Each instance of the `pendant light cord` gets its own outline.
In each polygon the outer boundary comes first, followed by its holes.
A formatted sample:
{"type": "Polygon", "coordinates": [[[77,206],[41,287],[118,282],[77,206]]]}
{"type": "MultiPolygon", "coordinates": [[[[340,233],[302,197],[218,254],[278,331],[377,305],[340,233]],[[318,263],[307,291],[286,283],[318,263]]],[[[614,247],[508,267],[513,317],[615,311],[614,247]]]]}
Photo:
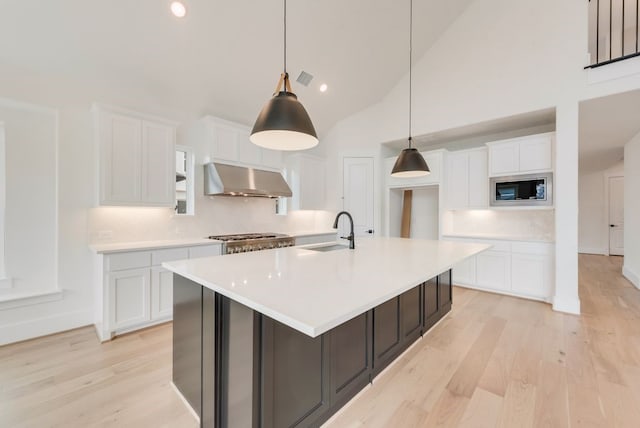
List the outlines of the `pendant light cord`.
{"type": "Polygon", "coordinates": [[[284,15],[283,19],[284,25],[284,56],[283,54],[284,62],[284,67],[283,67],[285,76],[287,73],[286,69],[287,61],[287,1],[283,0],[284,4],[284,15]]]}
{"type": "Polygon", "coordinates": [[[410,11],[409,42],[409,136],[408,140],[409,144],[409,148],[412,148],[412,34],[413,20],[412,16],[413,12],[413,0],[410,0],[410,11]]]}

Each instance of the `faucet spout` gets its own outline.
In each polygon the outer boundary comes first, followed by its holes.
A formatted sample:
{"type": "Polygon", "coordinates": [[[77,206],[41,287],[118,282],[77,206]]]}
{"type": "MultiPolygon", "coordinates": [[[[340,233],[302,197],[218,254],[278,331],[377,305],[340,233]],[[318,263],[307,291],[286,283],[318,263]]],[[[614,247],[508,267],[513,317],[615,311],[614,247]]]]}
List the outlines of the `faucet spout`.
{"type": "Polygon", "coordinates": [[[355,245],[354,224],[353,219],[350,213],[346,211],[342,211],[337,214],[333,226],[334,230],[338,228],[338,223],[339,219],[342,215],[346,215],[348,217],[350,224],[350,232],[349,236],[340,238],[344,239],[349,240],[349,249],[355,249],[355,245]]]}

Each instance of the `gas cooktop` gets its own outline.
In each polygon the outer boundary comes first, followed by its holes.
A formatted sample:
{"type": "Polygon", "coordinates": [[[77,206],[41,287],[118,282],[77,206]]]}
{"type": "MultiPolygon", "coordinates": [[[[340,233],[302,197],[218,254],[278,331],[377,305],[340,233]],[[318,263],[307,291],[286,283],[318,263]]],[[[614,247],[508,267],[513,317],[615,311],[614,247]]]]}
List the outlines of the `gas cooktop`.
{"type": "Polygon", "coordinates": [[[240,241],[260,239],[271,239],[287,237],[289,236],[284,234],[268,233],[249,233],[245,234],[241,234],[219,235],[212,235],[207,238],[212,239],[219,240],[224,242],[233,241],[240,241]]]}
{"type": "Polygon", "coordinates": [[[246,234],[218,235],[209,236],[208,238],[223,241],[222,250],[222,254],[230,254],[263,250],[277,248],[295,246],[295,238],[285,234],[269,233],[248,233],[246,234]]]}

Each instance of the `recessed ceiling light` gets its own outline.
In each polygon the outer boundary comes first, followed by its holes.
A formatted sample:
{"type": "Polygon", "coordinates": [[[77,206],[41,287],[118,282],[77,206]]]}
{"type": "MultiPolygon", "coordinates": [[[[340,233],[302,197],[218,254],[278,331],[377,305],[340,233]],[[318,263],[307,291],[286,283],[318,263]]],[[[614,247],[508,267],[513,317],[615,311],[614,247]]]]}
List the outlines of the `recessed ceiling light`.
{"type": "Polygon", "coordinates": [[[179,18],[182,18],[186,16],[186,7],[184,3],[180,1],[172,1],[170,7],[171,11],[173,15],[179,18]]]}
{"type": "Polygon", "coordinates": [[[328,88],[328,85],[324,83],[322,85],[321,83],[319,90],[322,92],[326,92],[328,88]]]}

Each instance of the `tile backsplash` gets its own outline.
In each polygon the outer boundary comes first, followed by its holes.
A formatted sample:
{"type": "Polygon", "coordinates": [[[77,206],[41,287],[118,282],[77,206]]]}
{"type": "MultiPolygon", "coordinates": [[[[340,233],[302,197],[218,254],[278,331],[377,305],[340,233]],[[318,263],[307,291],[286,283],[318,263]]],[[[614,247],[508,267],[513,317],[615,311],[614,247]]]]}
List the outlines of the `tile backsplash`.
{"type": "Polygon", "coordinates": [[[214,234],[220,234],[254,232],[272,232],[293,233],[303,231],[330,230],[335,213],[324,211],[294,211],[284,215],[275,215],[275,200],[258,198],[209,197],[197,200],[196,215],[192,216],[176,215],[172,208],[116,207],[99,207],[91,209],[89,213],[88,226],[89,243],[127,242],[136,241],[179,239],[204,237],[214,234]]]}
{"type": "Polygon", "coordinates": [[[490,236],[510,238],[514,239],[551,241],[555,240],[555,210],[508,210],[468,210],[446,211],[443,216],[442,227],[444,235],[490,236]]]}

